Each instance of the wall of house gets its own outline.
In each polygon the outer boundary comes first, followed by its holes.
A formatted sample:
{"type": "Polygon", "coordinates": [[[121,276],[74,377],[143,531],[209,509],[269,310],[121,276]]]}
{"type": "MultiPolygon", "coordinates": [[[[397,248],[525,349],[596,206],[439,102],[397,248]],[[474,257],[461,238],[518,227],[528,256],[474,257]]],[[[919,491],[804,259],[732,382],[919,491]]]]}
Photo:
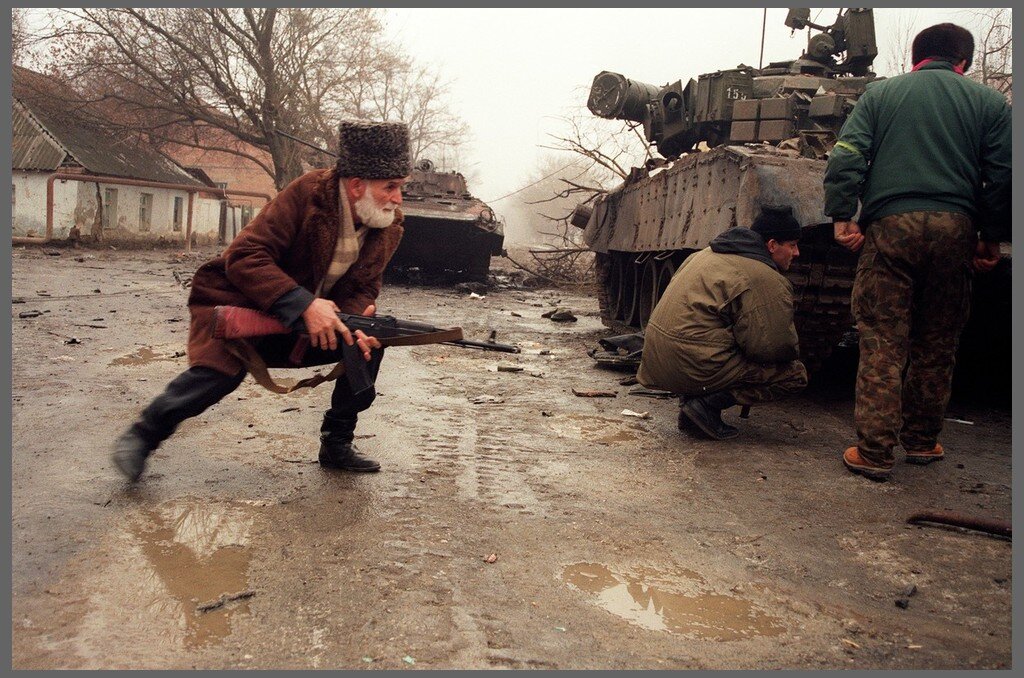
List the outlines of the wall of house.
{"type": "MultiPolygon", "coordinates": [[[[54,185],[54,207],[53,238],[66,239],[75,227],[83,239],[128,240],[184,241],[188,220],[188,192],[167,189],[106,184],[85,182],[57,180],[54,185]],[[97,204],[102,204],[106,212],[97,224],[97,204]],[[150,196],[142,210],[143,194],[150,196]],[[176,219],[175,198],[180,200],[176,219]]],[[[44,236],[46,227],[46,184],[49,173],[14,171],[12,179],[13,236],[44,236]]],[[[196,194],[193,216],[193,234],[197,242],[217,242],[220,232],[220,200],[196,194]]]]}

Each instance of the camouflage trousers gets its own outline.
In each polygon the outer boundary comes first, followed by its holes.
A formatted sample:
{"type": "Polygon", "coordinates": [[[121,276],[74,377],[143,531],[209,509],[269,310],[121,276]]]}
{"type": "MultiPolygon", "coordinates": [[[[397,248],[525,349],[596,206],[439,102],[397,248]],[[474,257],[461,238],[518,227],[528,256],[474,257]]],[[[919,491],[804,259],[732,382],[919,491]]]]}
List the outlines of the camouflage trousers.
{"type": "Polygon", "coordinates": [[[780,399],[798,393],[806,387],[808,380],[806,368],[800,361],[796,360],[787,363],[769,364],[746,363],[737,381],[722,389],[729,392],[740,405],[755,405],[780,399]]]}
{"type": "Polygon", "coordinates": [[[883,218],[870,225],[858,264],[852,296],[852,310],[858,326],[860,355],[856,385],[855,418],[860,454],[873,463],[889,465],[894,461],[893,448],[898,444],[911,451],[931,450],[936,444],[949,398],[956,350],[969,313],[971,279],[970,263],[977,238],[969,216],[948,212],[911,212],[883,218]]]}

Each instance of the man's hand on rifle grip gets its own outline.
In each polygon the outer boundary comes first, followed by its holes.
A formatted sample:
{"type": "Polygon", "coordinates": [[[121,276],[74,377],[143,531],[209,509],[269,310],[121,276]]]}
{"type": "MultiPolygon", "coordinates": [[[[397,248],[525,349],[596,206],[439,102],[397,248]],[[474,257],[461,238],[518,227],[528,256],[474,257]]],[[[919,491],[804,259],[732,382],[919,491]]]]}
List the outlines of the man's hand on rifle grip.
{"type": "Polygon", "coordinates": [[[340,320],[337,315],[339,310],[335,303],[326,299],[318,298],[313,301],[302,314],[310,338],[310,342],[313,346],[322,350],[334,350],[338,349],[337,334],[341,334],[346,344],[352,345],[354,340],[350,331],[340,320]]]}
{"type": "MultiPolygon", "coordinates": [[[[379,341],[376,337],[366,335],[360,330],[355,331],[356,342],[362,350],[365,360],[370,362],[371,358],[370,349],[380,349],[381,345],[379,341]]],[[[366,316],[371,316],[375,315],[375,305],[371,304],[365,309],[361,315],[366,316]]]]}

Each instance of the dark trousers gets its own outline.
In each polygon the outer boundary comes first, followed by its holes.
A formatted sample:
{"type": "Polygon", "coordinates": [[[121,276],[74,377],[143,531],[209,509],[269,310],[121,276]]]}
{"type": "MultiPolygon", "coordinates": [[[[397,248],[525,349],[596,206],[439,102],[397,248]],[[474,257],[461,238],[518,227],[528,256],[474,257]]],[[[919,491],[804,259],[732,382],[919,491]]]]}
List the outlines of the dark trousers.
{"type": "MultiPolygon", "coordinates": [[[[182,422],[201,413],[231,393],[240,385],[247,373],[244,369],[235,375],[226,375],[212,368],[197,366],[188,369],[173,379],[157,397],[145,408],[134,427],[154,448],[173,433],[182,422]]],[[[330,408],[325,414],[322,432],[337,431],[352,433],[359,413],[370,407],[377,395],[374,387],[356,397],[343,374],[335,383],[330,408]]],[[[287,342],[288,337],[272,337],[273,341],[262,342],[257,348],[270,364],[280,364],[278,358],[289,353],[294,340],[287,342]]],[[[310,348],[302,364],[306,367],[334,363],[341,360],[340,351],[324,351],[310,348]]],[[[372,380],[376,380],[383,356],[382,349],[373,351],[367,366],[372,380]]]]}

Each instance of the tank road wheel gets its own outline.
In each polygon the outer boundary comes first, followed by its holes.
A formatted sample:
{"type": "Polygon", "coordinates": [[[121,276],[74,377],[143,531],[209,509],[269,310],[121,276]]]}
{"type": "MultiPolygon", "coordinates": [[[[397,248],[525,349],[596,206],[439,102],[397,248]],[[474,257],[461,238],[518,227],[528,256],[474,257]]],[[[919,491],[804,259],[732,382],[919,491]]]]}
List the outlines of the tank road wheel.
{"type": "Polygon", "coordinates": [[[641,268],[634,263],[633,255],[625,253],[621,259],[622,263],[621,307],[622,311],[621,320],[627,325],[634,327],[639,327],[640,321],[640,276],[641,268]]]}
{"type": "Polygon", "coordinates": [[[645,328],[656,303],[658,295],[658,276],[659,262],[652,257],[646,261],[642,267],[638,267],[640,271],[639,312],[639,322],[641,329],[645,328]]]}
{"type": "Polygon", "coordinates": [[[660,262],[658,271],[657,284],[655,290],[655,295],[654,304],[656,305],[658,301],[665,292],[676,270],[676,266],[672,259],[667,259],[660,262]]]}

